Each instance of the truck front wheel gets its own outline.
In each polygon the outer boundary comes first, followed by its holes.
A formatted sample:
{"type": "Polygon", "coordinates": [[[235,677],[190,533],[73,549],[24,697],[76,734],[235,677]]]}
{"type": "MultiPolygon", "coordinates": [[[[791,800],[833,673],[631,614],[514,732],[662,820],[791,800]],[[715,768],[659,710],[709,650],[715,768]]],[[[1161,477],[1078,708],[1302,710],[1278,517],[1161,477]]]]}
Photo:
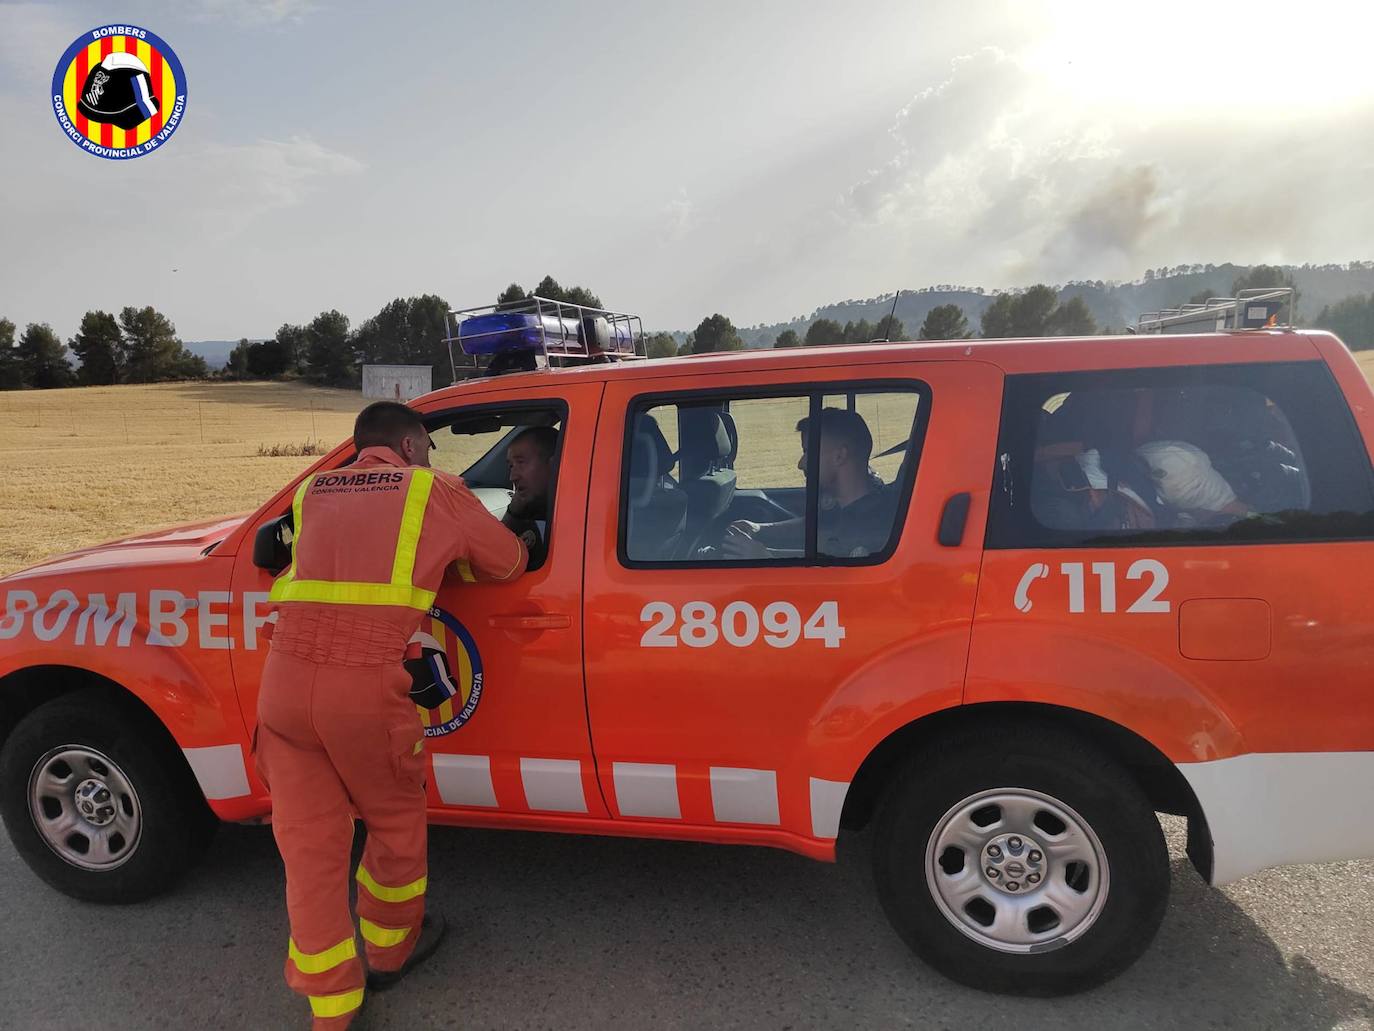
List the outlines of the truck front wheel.
{"type": "Polygon", "coordinates": [[[113,700],[108,692],[96,689],[67,694],[32,711],[17,724],[0,751],[0,812],[15,848],[39,877],[63,893],[87,901],[110,903],[136,902],[162,892],[193,864],[208,842],[216,822],[166,733],[152,720],[113,700]]]}
{"type": "Polygon", "coordinates": [[[1068,994],[1100,984],[1127,968],[1151,943],[1166,909],[1169,883],[1168,854],[1158,819],[1135,781],[1088,742],[1051,725],[1022,726],[1007,724],[965,733],[913,758],[885,796],[876,827],[873,860],[879,896],[893,925],[918,955],[949,978],[986,991],[1045,996],[1068,994]]]}

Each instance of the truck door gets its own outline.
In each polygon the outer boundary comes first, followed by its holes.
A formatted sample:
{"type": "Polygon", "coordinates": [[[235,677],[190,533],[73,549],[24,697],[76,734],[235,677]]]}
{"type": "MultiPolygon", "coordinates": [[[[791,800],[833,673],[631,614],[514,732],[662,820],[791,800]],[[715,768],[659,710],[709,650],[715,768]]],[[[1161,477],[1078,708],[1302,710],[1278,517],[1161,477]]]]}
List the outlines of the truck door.
{"type": "MultiPolygon", "coordinates": [[[[431,708],[419,706],[433,769],[427,788],[431,807],[452,812],[456,823],[491,823],[606,816],[595,777],[587,726],[582,668],[582,549],[590,457],[601,386],[594,383],[559,387],[549,384],[436,400],[419,406],[435,445],[430,457],[435,468],[459,474],[497,516],[504,512],[511,495],[505,455],[509,442],[527,427],[548,427],[557,431],[550,511],[528,522],[548,547],[542,564],[509,584],[465,584],[458,576],[447,577],[420,629],[425,645],[442,654],[451,696],[431,708]]],[[[235,673],[248,724],[252,727],[265,649],[260,626],[244,625],[237,636],[258,646],[235,651],[235,673]]],[[[247,542],[236,560],[234,592],[245,596],[244,623],[260,624],[272,576],[254,566],[247,542]]],[[[270,510],[258,522],[266,522],[280,514],[270,510]]]]}
{"type": "Polygon", "coordinates": [[[995,433],[1001,373],[977,362],[934,362],[785,370],[773,368],[711,378],[683,375],[607,383],[589,505],[586,610],[589,713],[603,791],[614,817],[692,825],[691,836],[769,842],[824,856],[832,845],[848,783],[871,746],[915,716],[960,702],[995,433]],[[951,511],[945,545],[937,538],[945,510],[951,511]]]}

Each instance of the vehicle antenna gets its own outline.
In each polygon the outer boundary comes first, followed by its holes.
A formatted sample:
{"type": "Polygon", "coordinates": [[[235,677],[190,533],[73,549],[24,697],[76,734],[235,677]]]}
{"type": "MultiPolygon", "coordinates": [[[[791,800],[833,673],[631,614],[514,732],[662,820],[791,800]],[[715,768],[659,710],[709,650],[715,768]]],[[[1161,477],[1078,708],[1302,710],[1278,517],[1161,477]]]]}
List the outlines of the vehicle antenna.
{"type": "MultiPolygon", "coordinates": [[[[887,324],[889,334],[894,323],[895,319],[895,312],[898,299],[902,290],[898,289],[894,295],[892,306],[887,324]]],[[[871,342],[889,342],[889,338],[885,335],[883,338],[871,342]]]]}

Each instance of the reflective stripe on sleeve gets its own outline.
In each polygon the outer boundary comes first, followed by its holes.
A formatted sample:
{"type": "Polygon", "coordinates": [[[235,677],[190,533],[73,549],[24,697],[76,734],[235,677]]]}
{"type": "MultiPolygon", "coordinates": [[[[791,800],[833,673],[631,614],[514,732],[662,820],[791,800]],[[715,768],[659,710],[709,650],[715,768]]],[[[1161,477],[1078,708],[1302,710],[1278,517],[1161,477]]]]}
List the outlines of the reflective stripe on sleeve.
{"type": "Polygon", "coordinates": [[[476,582],[476,578],[473,572],[470,562],[466,559],[459,558],[455,563],[457,571],[462,581],[466,583],[472,583],[476,582]]]}
{"type": "Polygon", "coordinates": [[[327,949],[316,953],[305,953],[300,950],[294,940],[290,938],[288,949],[289,958],[303,974],[318,974],[327,972],[356,957],[357,953],[355,940],[350,937],[327,949]]]}
{"type": "Polygon", "coordinates": [[[427,877],[423,876],[409,884],[397,887],[385,886],[377,882],[366,868],[360,864],[356,876],[357,882],[379,901],[397,903],[408,901],[424,894],[427,886],[427,877]]]}
{"type": "Polygon", "coordinates": [[[393,947],[402,943],[407,939],[411,931],[410,927],[398,928],[389,928],[378,925],[364,918],[359,918],[360,933],[365,941],[374,946],[381,948],[393,947]]]}
{"type": "Polygon", "coordinates": [[[351,991],[328,995],[317,996],[313,995],[309,996],[312,1013],[315,1017],[326,1018],[341,1016],[358,1009],[361,1005],[363,1000],[364,990],[360,988],[351,991]]]}

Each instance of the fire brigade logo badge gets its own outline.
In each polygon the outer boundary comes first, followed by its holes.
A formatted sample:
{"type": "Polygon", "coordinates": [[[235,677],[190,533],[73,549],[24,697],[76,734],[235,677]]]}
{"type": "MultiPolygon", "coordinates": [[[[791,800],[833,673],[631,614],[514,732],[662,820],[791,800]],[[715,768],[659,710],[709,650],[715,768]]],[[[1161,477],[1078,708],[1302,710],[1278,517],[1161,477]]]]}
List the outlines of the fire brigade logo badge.
{"type": "Polygon", "coordinates": [[[410,644],[420,646],[420,656],[406,659],[406,667],[412,678],[411,698],[417,704],[426,737],[442,737],[459,729],[473,717],[482,696],[484,676],[480,654],[470,632],[451,614],[437,607],[431,609],[410,644]]]}
{"type": "Polygon", "coordinates": [[[182,122],[187,96],[186,76],[176,54],[160,37],[136,25],[105,25],[77,37],[59,60],[52,79],[52,104],[63,133],[85,152],[107,159],[122,160],[145,156],[165,144],[182,122]]]}

